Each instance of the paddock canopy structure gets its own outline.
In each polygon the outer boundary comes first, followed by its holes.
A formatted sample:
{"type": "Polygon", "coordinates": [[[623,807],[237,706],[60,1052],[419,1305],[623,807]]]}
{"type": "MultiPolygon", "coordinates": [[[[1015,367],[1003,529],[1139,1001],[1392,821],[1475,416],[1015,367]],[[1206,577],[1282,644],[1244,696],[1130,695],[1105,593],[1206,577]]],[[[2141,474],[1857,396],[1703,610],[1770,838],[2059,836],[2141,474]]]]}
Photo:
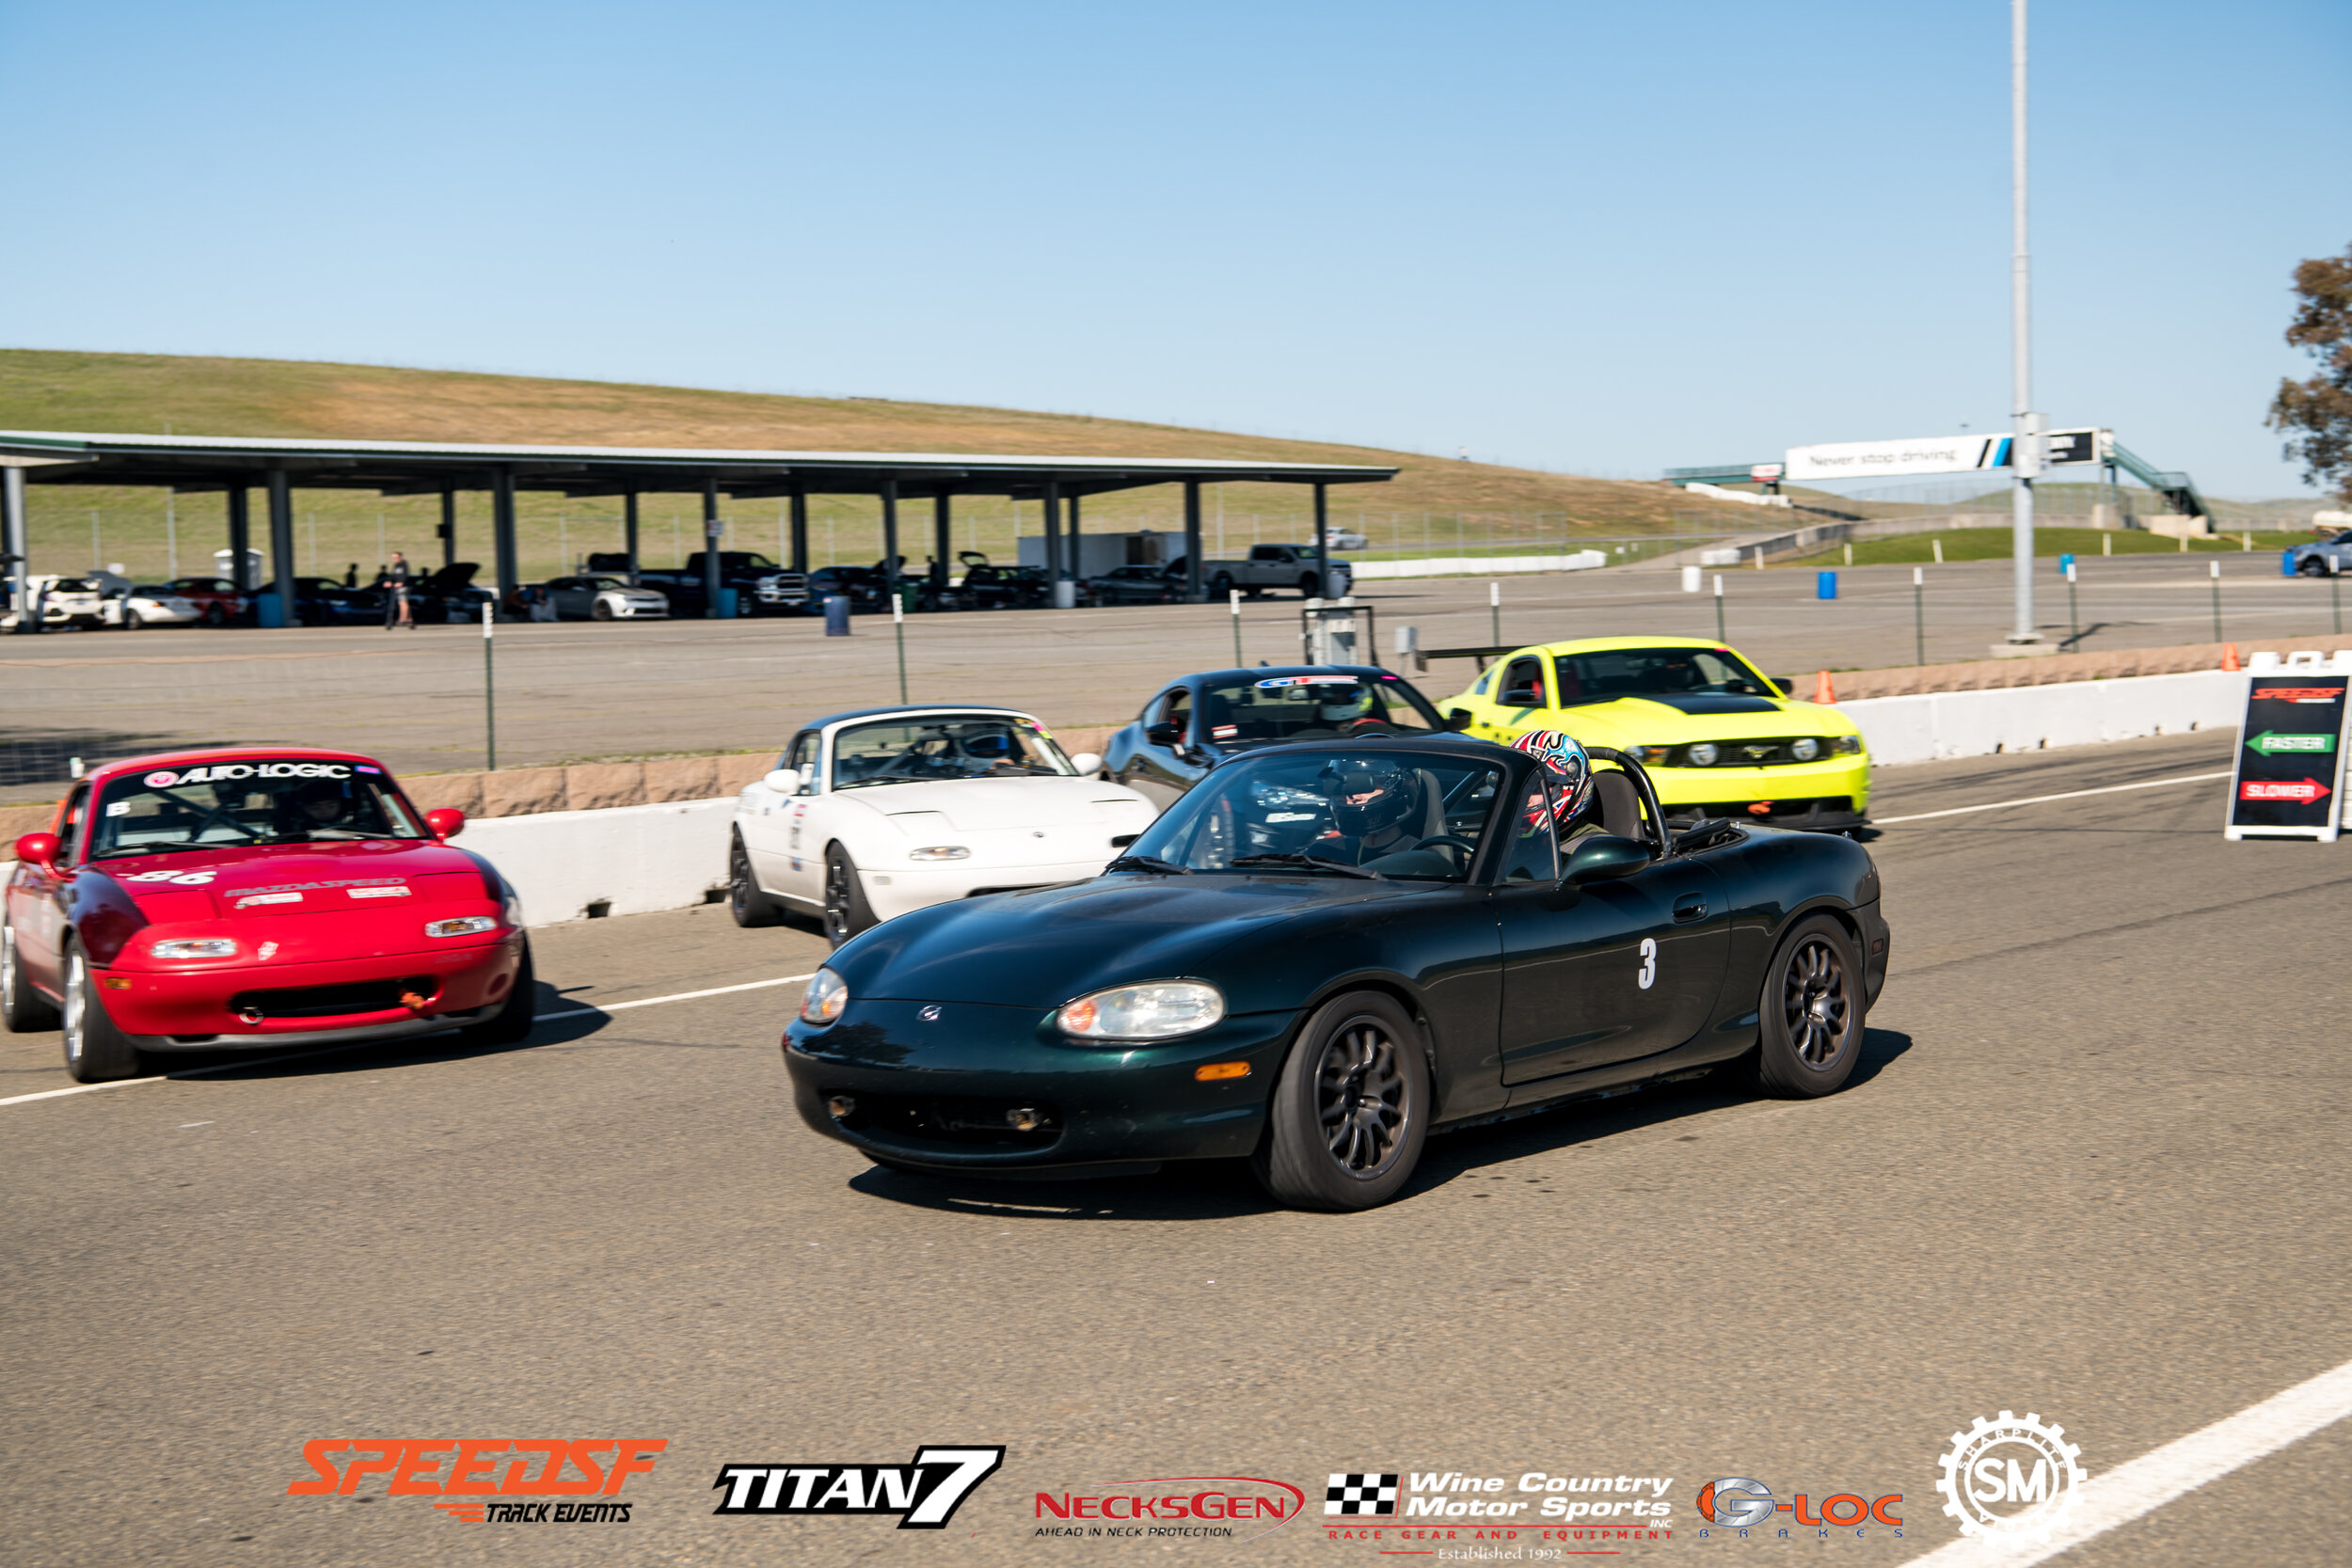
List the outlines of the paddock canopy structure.
{"type": "Polygon", "coordinates": [[[439,494],[444,559],[454,550],[456,493],[487,490],[491,496],[497,585],[501,600],[517,586],[515,499],[517,490],[622,497],[631,576],[635,577],[640,495],[698,493],[703,499],[708,613],[719,612],[719,499],[790,498],[792,569],[807,571],[807,496],[872,495],[881,500],[886,572],[898,578],[899,501],[930,499],[933,511],[934,573],[944,574],[951,555],[951,507],[956,495],[1001,496],[1041,501],[1049,573],[1057,583],[1070,579],[1076,554],[1062,540],[1076,533],[1084,496],[1167,483],[1184,485],[1184,538],[1191,597],[1200,593],[1200,485],[1244,482],[1306,484],[1314,489],[1315,546],[1327,580],[1327,485],[1387,482],[1396,467],[1185,459],[501,445],[0,431],[0,514],[11,602],[24,610],[25,484],[145,485],[183,493],[227,492],[229,545],[241,589],[261,589],[248,581],[249,492],[264,491],[278,625],[295,625],[294,487],[373,490],[383,495],[439,494]]]}

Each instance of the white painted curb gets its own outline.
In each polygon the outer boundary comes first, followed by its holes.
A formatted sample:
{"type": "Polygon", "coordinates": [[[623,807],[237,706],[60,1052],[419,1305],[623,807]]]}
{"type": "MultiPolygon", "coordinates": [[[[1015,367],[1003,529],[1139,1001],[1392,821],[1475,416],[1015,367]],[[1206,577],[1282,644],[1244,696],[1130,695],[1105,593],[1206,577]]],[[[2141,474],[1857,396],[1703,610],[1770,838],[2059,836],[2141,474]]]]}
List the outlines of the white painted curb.
{"type": "Polygon", "coordinates": [[[1861,728],[1875,767],[2058,748],[2217,728],[2234,728],[2242,716],[2247,676],[2242,672],[2202,672],[1851,701],[1836,705],[1861,728]]]}
{"type": "Polygon", "coordinates": [[[1599,550],[1585,550],[1565,555],[1491,557],[1463,557],[1356,562],[1351,566],[1353,576],[1358,581],[1445,576],[1495,576],[1529,573],[1575,571],[1607,566],[1609,557],[1599,550]]]}

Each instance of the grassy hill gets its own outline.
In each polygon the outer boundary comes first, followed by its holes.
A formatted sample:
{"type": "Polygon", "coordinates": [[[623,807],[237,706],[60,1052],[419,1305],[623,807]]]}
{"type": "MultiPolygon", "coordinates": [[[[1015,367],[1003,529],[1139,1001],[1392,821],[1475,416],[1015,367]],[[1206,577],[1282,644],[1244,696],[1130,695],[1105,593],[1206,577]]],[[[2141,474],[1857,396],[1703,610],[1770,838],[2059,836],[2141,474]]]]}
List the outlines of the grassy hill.
{"type": "MultiPolygon", "coordinates": [[[[1376,548],[1449,550],[1487,541],[1505,547],[1671,531],[1675,514],[1720,514],[1723,530],[1755,527],[1753,509],[1699,500],[1653,483],[1599,480],[1402,452],[1060,414],[866,399],[828,399],[313,362],[0,349],[0,428],[427,440],[1222,458],[1397,465],[1394,483],[1334,490],[1333,518],[1367,532],[1376,548]]],[[[32,487],[35,568],[68,571],[119,560],[135,576],[162,574],[176,537],[179,570],[202,570],[223,538],[221,499],[197,495],[173,502],[169,529],[159,492],[32,487]]],[[[354,559],[370,571],[389,546],[436,561],[434,499],[308,490],[297,495],[299,569],[338,572],[354,559]]],[[[619,503],[531,495],[520,508],[526,576],[551,575],[585,550],[615,547],[619,503]]],[[[1309,502],[1297,486],[1232,485],[1207,500],[1212,549],[1221,499],[1226,548],[1303,534],[1309,502]]],[[[812,503],[812,547],[818,561],[871,562],[881,551],[874,502],[844,497],[812,503]]],[[[1181,528],[1181,492],[1172,485],[1089,500],[1088,529],[1181,528]]],[[[958,506],[958,545],[1009,558],[1017,517],[1009,502],[977,498],[958,506]]],[[[673,537],[691,548],[694,502],[659,496],[645,501],[647,563],[667,563],[673,537]]],[[[730,504],[732,546],[776,551],[778,502],[730,504]]],[[[486,497],[461,497],[461,556],[486,560],[486,497]]],[[[1034,504],[1020,520],[1022,532],[1039,529],[1034,504]]],[[[913,541],[903,547],[919,562],[928,546],[913,541]]]]}

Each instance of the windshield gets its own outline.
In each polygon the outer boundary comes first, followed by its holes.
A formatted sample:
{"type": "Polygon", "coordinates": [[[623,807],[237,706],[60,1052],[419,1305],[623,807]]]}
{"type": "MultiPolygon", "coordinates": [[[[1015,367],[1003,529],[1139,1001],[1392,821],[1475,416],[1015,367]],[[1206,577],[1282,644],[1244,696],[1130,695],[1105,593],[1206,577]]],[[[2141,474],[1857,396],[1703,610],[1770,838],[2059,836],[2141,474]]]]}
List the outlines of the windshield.
{"type": "Polygon", "coordinates": [[[87,860],[243,845],[426,837],[385,782],[381,770],[366,765],[310,759],[262,759],[206,764],[125,775],[108,782],[103,793],[87,860]]]}
{"type": "Polygon", "coordinates": [[[1035,720],[1007,716],[937,719],[873,723],[845,728],[834,739],[833,787],[837,790],[879,784],[965,779],[1074,775],[1074,769],[1035,720]]]}
{"type": "Polygon", "coordinates": [[[1236,744],[1300,739],[1344,738],[1369,733],[1439,733],[1446,728],[1434,711],[1407,684],[1392,676],[1316,674],[1268,675],[1204,686],[1200,696],[1204,737],[1215,743],[1236,744]]]}
{"type": "Polygon", "coordinates": [[[1555,656],[1560,706],[1613,700],[1621,697],[1705,693],[1776,696],[1779,689],[1727,650],[1713,648],[1666,647],[1626,649],[1555,656]]]}
{"type": "Polygon", "coordinates": [[[1487,825],[1502,772],[1497,766],[1455,757],[1372,749],[1263,755],[1219,768],[1184,796],[1126,851],[1132,858],[1158,860],[1192,871],[1314,870],[1318,863],[1371,871],[1394,879],[1465,881],[1487,825]]]}

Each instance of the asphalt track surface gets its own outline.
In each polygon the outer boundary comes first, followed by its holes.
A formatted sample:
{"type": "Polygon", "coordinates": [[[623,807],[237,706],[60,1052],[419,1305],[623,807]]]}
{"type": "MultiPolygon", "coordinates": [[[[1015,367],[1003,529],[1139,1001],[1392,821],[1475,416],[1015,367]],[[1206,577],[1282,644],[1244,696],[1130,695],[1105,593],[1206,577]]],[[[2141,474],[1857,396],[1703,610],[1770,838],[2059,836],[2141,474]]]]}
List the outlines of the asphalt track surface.
{"type": "MultiPolygon", "coordinates": [[[[59,799],[69,756],[109,757],[215,742],[334,745],[374,753],[402,772],[471,770],[484,765],[484,659],[478,628],[440,626],[404,632],[349,628],[0,637],[0,676],[10,691],[10,735],[0,745],[0,802],[59,799]]],[[[849,639],[827,639],[814,619],[501,626],[496,647],[498,759],[506,767],[684,752],[781,750],[797,724],[824,713],[898,701],[898,647],[886,618],[863,616],[849,639]]],[[[905,623],[907,694],[914,700],[1009,703],[1067,727],[1126,722],[1170,678],[1234,662],[1234,621],[1222,604],[914,616],[905,623]]],[[[2210,563],[2223,566],[2223,634],[2245,647],[2284,647],[2339,626],[2335,582],[2280,578],[2276,552],[2083,559],[2074,622],[2053,561],[2040,563],[2038,619],[2054,643],[2081,628],[2086,652],[2214,641],[2210,563]]],[[[1684,594],[1670,570],[1637,568],[1501,579],[1502,611],[1490,612],[1485,578],[1366,583],[1385,663],[1400,625],[1416,626],[1424,648],[1623,634],[1717,635],[1712,594],[1684,594]]],[[[1910,567],[1846,570],[1836,601],[1818,600],[1812,570],[1724,570],[1727,638],[1774,675],[1911,664],[1918,653],[1910,567]]],[[[2010,564],[1996,561],[1930,567],[1924,605],[1927,660],[1981,659],[2010,626],[2010,564]]],[[[1299,658],[1300,601],[1287,595],[1245,605],[1240,628],[1244,662],[1299,658]]],[[[1449,660],[1413,678],[1435,700],[1456,693],[1476,675],[1470,660],[1449,660]]]]}
{"type": "MultiPolygon", "coordinates": [[[[822,952],[805,931],[738,931],[718,908],[544,929],[535,938],[549,1022],[522,1048],[469,1054],[427,1042],[0,1105],[1,1558],[12,1564],[1114,1562],[1351,1563],[1454,1543],[1329,1541],[1319,1511],[1250,1543],[1036,1539],[1033,1497],[1162,1476],[1259,1476],[1318,1489],[1335,1469],[1671,1477],[1672,1543],[1518,1542],[1635,1556],[1902,1562],[1959,1539],[1932,1487],[1952,1432],[2006,1409],[2062,1423],[2093,1478],[2352,1359],[2352,1208],[2344,1198],[2344,915],[2352,848],[2222,840],[2219,784],[2173,784],[1945,817],[1923,813],[2213,771],[2228,742],[2202,736],[1886,771],[1877,788],[1881,838],[1894,963],[1854,1083],[1828,1101],[1775,1103],[1702,1081],[1436,1140],[1406,1196],[1362,1216],[1282,1212],[1225,1168],[1074,1186],[961,1184],[884,1174],[791,1117],[776,1041],[797,984],[629,1008],[615,1005],[807,973],[822,952]],[[625,1525],[460,1524],[418,1497],[288,1497],[309,1438],[617,1435],[668,1439],[625,1525]],[[922,1444],[1007,1444],[1009,1458],[941,1534],[897,1531],[889,1518],[713,1518],[723,1462],[906,1462],[922,1444]],[[1758,1477],[1780,1497],[1902,1494],[1903,1534],[1699,1541],[1692,1497],[1720,1476],[1758,1477]]],[[[2065,1564],[2337,1563],[2346,1552],[2330,1500],[2352,1467],[2352,1422],[2337,1422],[2073,1549],[2065,1564]]],[[[52,1035],[0,1048],[0,1100],[64,1086],[52,1035]]]]}

